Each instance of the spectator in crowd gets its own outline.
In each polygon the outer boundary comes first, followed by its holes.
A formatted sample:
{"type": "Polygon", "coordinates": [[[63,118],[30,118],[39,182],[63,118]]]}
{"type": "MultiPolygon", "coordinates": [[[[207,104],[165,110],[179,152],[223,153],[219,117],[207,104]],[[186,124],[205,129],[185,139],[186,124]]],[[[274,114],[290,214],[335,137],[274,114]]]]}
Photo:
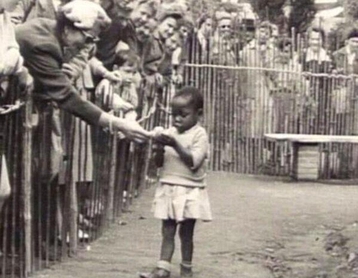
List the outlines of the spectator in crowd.
{"type": "Polygon", "coordinates": [[[97,52],[96,56],[108,70],[112,70],[116,56],[116,49],[119,42],[122,41],[131,47],[136,44],[136,35],[135,28],[139,26],[147,23],[150,18],[154,16],[155,10],[155,3],[150,0],[149,1],[143,0],[139,1],[137,7],[135,1],[121,0],[107,0],[102,3],[102,5],[112,21],[109,27],[100,34],[100,40],[97,44],[97,52]],[[134,8],[135,12],[133,14],[134,8]]]}
{"type": "Polygon", "coordinates": [[[300,62],[303,66],[303,70],[308,72],[319,73],[328,72],[331,68],[331,59],[324,47],[326,37],[325,32],[322,28],[316,27],[311,27],[307,32],[307,47],[302,53],[300,58],[300,62]]]}
{"type": "MultiPolygon", "coordinates": [[[[8,97],[8,77],[16,75],[21,89],[26,90],[31,90],[33,83],[33,78],[28,74],[28,70],[23,65],[23,59],[20,54],[18,43],[16,41],[14,27],[11,21],[9,11],[11,11],[18,2],[14,0],[2,0],[0,3],[0,78],[0,105],[9,104],[5,102],[8,97]]],[[[4,203],[9,196],[11,191],[10,182],[7,167],[7,163],[3,148],[4,136],[2,132],[3,128],[3,118],[0,122],[0,211],[1,211],[4,203]]]]}
{"type": "Polygon", "coordinates": [[[301,66],[295,58],[291,39],[283,38],[278,43],[278,52],[274,58],[273,65],[275,71],[271,71],[270,77],[273,83],[273,87],[270,91],[274,101],[273,105],[274,107],[274,125],[275,129],[273,131],[277,133],[285,133],[298,132],[295,129],[291,130],[290,120],[294,117],[298,116],[298,111],[300,100],[297,96],[304,89],[301,77],[298,73],[302,72],[301,66]]]}
{"type": "MultiPolygon", "coordinates": [[[[351,81],[346,78],[336,80],[338,81],[334,83],[334,86],[332,102],[332,109],[336,110],[337,116],[337,134],[345,135],[349,131],[347,130],[348,116],[351,107],[348,105],[349,101],[352,96],[349,92],[353,92],[357,91],[357,87],[356,82],[351,81]]],[[[358,28],[352,28],[348,34],[346,41],[346,45],[333,53],[333,63],[334,73],[338,74],[349,75],[354,74],[358,74],[358,28]]]]}
{"type": "Polygon", "coordinates": [[[105,79],[100,82],[96,89],[96,97],[106,110],[113,110],[115,114],[120,115],[127,119],[134,121],[137,119],[137,114],[135,111],[138,105],[138,97],[134,82],[134,75],[138,72],[140,64],[140,58],[133,50],[124,50],[117,54],[119,56],[119,60],[122,65],[120,66],[114,65],[114,71],[119,71],[119,73],[122,77],[122,81],[120,82],[111,83],[105,79]]]}
{"type": "MultiPolygon", "coordinates": [[[[272,97],[270,93],[273,86],[273,82],[269,74],[265,71],[247,69],[242,72],[241,77],[241,91],[246,94],[244,97],[247,101],[246,109],[248,110],[247,117],[247,125],[250,127],[245,131],[247,138],[261,138],[263,134],[271,131],[272,107],[272,97]]],[[[243,49],[240,53],[240,65],[247,67],[262,68],[272,68],[274,53],[278,53],[268,42],[272,32],[272,25],[268,22],[263,22],[257,27],[255,38],[247,45],[243,49]]]]}
{"type": "MultiPolygon", "coordinates": [[[[143,72],[144,76],[151,77],[156,74],[154,81],[159,85],[163,85],[163,72],[159,73],[159,68],[161,64],[166,63],[165,59],[170,59],[171,62],[171,57],[165,57],[165,53],[164,46],[165,40],[172,36],[177,29],[179,28],[178,24],[183,15],[183,11],[182,6],[181,6],[174,3],[170,4],[162,4],[158,9],[156,17],[158,23],[156,28],[153,33],[153,39],[151,44],[146,47],[144,54],[143,68],[143,72]]],[[[164,69],[165,71],[168,69],[164,69]]]]}
{"type": "Polygon", "coordinates": [[[312,134],[323,134],[328,131],[324,131],[328,119],[327,117],[326,108],[330,106],[330,93],[328,93],[330,86],[328,84],[328,79],[321,76],[314,75],[316,74],[327,73],[331,72],[332,61],[325,48],[324,48],[326,36],[324,30],[321,28],[313,26],[307,32],[307,38],[308,46],[301,54],[298,61],[301,63],[303,71],[312,73],[312,76],[308,78],[309,83],[309,87],[306,93],[307,99],[303,119],[307,123],[311,123],[303,125],[310,129],[300,131],[300,132],[312,134]]]}
{"type": "MultiPolygon", "coordinates": [[[[209,52],[210,47],[211,43],[210,40],[212,35],[213,29],[213,21],[212,19],[209,15],[205,14],[199,18],[198,23],[198,29],[194,35],[194,36],[198,43],[198,48],[196,49],[191,50],[192,53],[197,55],[197,57],[201,58],[197,61],[206,61],[207,57],[206,57],[209,52]]],[[[190,61],[194,62],[193,58],[190,61]]]]}
{"type": "Polygon", "coordinates": [[[189,54],[188,52],[189,48],[189,41],[188,39],[194,28],[194,23],[191,14],[185,14],[183,18],[180,23],[180,27],[178,31],[177,42],[177,48],[173,51],[172,56],[172,66],[174,71],[173,76],[173,82],[177,85],[182,85],[184,76],[184,65],[187,63],[189,54]]]}
{"type": "Polygon", "coordinates": [[[346,45],[333,53],[333,66],[335,70],[335,73],[346,74],[358,74],[358,62],[357,64],[358,58],[358,29],[353,27],[348,34],[346,41],[346,45]]]}
{"type": "MultiPolygon", "coordinates": [[[[210,60],[209,56],[210,50],[213,22],[212,18],[207,14],[201,15],[197,21],[197,28],[192,31],[189,35],[187,40],[188,60],[189,63],[194,64],[198,63],[201,64],[208,64],[210,60]]],[[[189,67],[187,70],[188,83],[191,84],[194,82],[195,73],[197,69],[189,67]]]]}
{"type": "Polygon", "coordinates": [[[273,49],[277,48],[277,45],[279,41],[279,27],[275,24],[271,24],[272,27],[271,28],[272,32],[268,42],[271,46],[273,49]]]}
{"type": "Polygon", "coordinates": [[[217,11],[215,14],[215,19],[216,27],[212,42],[211,50],[212,58],[213,62],[216,64],[232,66],[235,65],[236,59],[234,51],[234,44],[232,40],[232,19],[230,14],[224,11],[217,11]]]}

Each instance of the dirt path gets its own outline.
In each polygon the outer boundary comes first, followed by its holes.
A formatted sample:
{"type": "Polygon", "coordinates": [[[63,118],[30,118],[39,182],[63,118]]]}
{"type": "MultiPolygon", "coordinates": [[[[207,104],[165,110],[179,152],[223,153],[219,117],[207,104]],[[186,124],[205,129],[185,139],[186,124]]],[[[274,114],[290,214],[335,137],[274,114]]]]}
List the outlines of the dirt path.
{"type": "MultiPolygon", "coordinates": [[[[210,174],[209,192],[215,219],[212,223],[200,223],[196,229],[195,262],[195,277],[206,278],[266,278],[275,277],[324,278],[337,277],[346,278],[355,277],[353,269],[358,260],[353,252],[358,251],[358,193],[358,186],[343,186],[307,183],[292,183],[276,181],[274,178],[241,176],[221,173],[210,174]],[[350,253],[349,265],[347,258],[350,253]]],[[[81,251],[77,259],[57,265],[50,269],[38,273],[33,277],[70,278],[128,278],[137,277],[137,272],[150,270],[154,266],[158,256],[160,243],[160,222],[152,218],[150,210],[154,188],[146,191],[132,206],[132,212],[124,215],[122,219],[127,225],[116,225],[100,239],[92,244],[90,251],[81,251]]],[[[180,255],[177,247],[173,262],[173,277],[178,278],[180,255]]]]}

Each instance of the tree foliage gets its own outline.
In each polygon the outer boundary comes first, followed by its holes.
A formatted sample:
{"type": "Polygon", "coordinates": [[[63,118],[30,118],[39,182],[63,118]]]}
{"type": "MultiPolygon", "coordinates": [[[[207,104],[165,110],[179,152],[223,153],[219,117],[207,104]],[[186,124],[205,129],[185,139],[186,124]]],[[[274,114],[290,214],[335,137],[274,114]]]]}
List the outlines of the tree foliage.
{"type": "Polygon", "coordinates": [[[277,18],[283,14],[282,8],[285,2],[285,0],[252,0],[252,4],[255,11],[258,15],[261,20],[268,20],[272,22],[275,22],[277,18]]]}
{"type": "Polygon", "coordinates": [[[289,26],[290,30],[293,28],[299,33],[306,31],[306,30],[312,22],[315,16],[316,10],[315,6],[314,5],[314,0],[294,0],[296,1],[292,1],[292,11],[289,20],[289,26]]]}

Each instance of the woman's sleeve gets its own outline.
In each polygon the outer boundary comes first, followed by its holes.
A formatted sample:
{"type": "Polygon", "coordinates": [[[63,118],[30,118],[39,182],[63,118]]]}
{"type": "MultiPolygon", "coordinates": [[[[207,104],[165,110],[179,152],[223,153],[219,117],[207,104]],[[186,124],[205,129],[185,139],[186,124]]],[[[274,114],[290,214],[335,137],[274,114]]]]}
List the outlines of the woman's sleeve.
{"type": "Polygon", "coordinates": [[[68,78],[61,69],[61,63],[46,50],[38,49],[33,49],[30,55],[28,52],[25,58],[27,67],[34,78],[36,84],[40,85],[43,91],[35,93],[42,94],[44,98],[57,102],[61,108],[89,123],[90,124],[97,124],[103,111],[98,107],[88,101],[83,100],[72,85],[68,78]]]}

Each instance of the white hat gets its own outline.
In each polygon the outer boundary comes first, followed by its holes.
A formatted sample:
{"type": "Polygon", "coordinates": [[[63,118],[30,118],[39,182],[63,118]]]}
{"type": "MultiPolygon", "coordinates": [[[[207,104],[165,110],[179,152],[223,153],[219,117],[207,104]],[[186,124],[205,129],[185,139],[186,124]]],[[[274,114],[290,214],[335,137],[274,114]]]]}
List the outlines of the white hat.
{"type": "Polygon", "coordinates": [[[111,24],[111,20],[106,13],[102,7],[98,4],[91,1],[85,0],[74,0],[60,8],[66,18],[73,22],[75,27],[82,30],[87,31],[93,35],[98,36],[100,32],[111,24]]]}

